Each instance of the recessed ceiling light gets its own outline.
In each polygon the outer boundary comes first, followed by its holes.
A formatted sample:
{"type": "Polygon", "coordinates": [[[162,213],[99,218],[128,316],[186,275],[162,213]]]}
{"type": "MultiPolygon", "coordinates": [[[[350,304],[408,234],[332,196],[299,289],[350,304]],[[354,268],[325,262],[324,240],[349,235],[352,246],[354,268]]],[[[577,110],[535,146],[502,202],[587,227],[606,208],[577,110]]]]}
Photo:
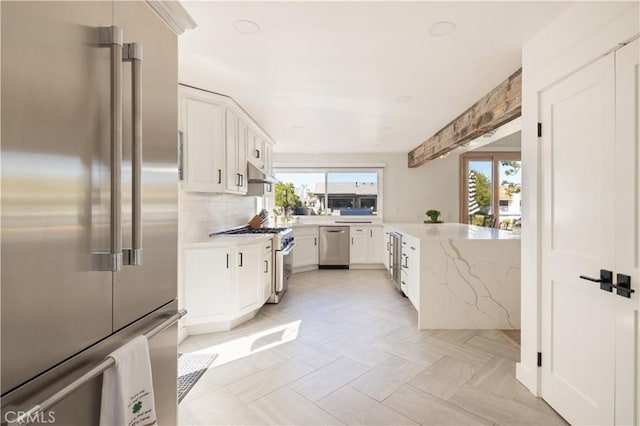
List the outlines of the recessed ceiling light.
{"type": "Polygon", "coordinates": [[[255,34],[260,31],[259,25],[252,21],[246,20],[237,20],[234,24],[234,28],[239,32],[246,35],[251,35],[255,34]]]}
{"type": "Polygon", "coordinates": [[[441,21],[433,24],[430,28],[430,34],[435,37],[443,37],[448,35],[452,33],[456,30],[456,26],[453,22],[445,21],[441,21]]]}
{"type": "Polygon", "coordinates": [[[396,102],[403,103],[407,103],[411,101],[412,99],[412,97],[408,96],[399,96],[396,98],[396,102]]]}

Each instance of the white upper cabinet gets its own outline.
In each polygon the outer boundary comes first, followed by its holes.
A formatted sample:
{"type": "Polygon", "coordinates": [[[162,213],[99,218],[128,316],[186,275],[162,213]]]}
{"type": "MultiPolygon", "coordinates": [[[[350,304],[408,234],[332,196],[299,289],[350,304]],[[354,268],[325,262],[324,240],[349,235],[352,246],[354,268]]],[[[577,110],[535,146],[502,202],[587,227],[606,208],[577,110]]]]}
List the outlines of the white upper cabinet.
{"type": "Polygon", "coordinates": [[[226,161],[226,174],[227,178],[226,191],[233,193],[246,194],[247,190],[246,146],[247,125],[241,121],[235,113],[228,108],[226,111],[226,150],[227,154],[226,161]]]}
{"type": "Polygon", "coordinates": [[[182,189],[186,191],[209,192],[223,192],[246,195],[248,191],[247,160],[268,176],[272,174],[272,142],[268,137],[257,125],[231,98],[197,89],[179,85],[180,101],[180,138],[182,189]]]}
{"type": "Polygon", "coordinates": [[[270,142],[265,142],[264,153],[265,171],[267,176],[273,176],[272,159],[273,148],[270,142]]]}
{"type": "Polygon", "coordinates": [[[248,147],[247,160],[252,163],[255,167],[264,172],[265,170],[265,165],[264,150],[265,142],[263,138],[257,134],[253,129],[249,128],[247,143],[248,147]]]}
{"type": "Polygon", "coordinates": [[[182,188],[187,191],[206,192],[223,192],[225,188],[225,123],[225,108],[223,104],[214,102],[193,90],[181,91],[180,98],[180,146],[182,162],[182,188]]]}

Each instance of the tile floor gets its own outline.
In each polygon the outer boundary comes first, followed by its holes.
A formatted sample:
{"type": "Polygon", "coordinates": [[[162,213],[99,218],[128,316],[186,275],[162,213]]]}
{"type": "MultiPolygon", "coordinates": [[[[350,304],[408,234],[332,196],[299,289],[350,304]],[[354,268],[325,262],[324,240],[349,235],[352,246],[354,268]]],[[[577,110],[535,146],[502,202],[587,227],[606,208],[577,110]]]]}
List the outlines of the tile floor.
{"type": "Polygon", "coordinates": [[[214,353],[218,355],[211,367],[189,393],[179,406],[180,425],[328,425],[339,424],[362,425],[470,425],[474,424],[527,425],[567,424],[546,403],[530,394],[515,378],[515,363],[519,358],[519,351],[501,332],[490,330],[417,330],[417,313],[407,299],[400,296],[388,279],[385,271],[341,270],[323,270],[295,274],[283,301],[277,305],[265,305],[253,319],[230,331],[189,337],[180,345],[180,352],[214,353]]]}

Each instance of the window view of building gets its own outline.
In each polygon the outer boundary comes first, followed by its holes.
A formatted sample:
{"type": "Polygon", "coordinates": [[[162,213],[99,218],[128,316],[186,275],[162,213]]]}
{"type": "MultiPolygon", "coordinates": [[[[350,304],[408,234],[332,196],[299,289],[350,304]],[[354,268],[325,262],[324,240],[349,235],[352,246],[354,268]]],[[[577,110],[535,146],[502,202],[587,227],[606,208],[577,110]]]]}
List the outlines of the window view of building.
{"type": "Polygon", "coordinates": [[[378,176],[378,171],[316,172],[298,172],[279,170],[274,176],[281,182],[276,185],[275,204],[279,214],[286,215],[322,215],[345,216],[377,215],[379,203],[378,176]]]}

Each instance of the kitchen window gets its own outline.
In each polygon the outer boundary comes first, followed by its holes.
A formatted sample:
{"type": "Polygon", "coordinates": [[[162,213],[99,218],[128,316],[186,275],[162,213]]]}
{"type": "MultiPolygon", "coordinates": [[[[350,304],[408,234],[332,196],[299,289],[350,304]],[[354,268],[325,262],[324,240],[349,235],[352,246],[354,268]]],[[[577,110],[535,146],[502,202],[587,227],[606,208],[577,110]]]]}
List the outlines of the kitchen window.
{"type": "Polygon", "coordinates": [[[520,220],[522,214],[521,205],[522,177],[520,152],[469,152],[460,156],[461,185],[460,196],[460,222],[475,225],[486,226],[495,220],[494,227],[502,229],[511,229],[514,220],[520,220]]]}
{"type": "Polygon", "coordinates": [[[308,169],[278,168],[275,172],[275,178],[280,182],[276,184],[274,199],[276,214],[290,216],[381,216],[382,204],[382,193],[381,189],[382,175],[382,169],[372,168],[329,169],[312,168],[308,169]]]}

